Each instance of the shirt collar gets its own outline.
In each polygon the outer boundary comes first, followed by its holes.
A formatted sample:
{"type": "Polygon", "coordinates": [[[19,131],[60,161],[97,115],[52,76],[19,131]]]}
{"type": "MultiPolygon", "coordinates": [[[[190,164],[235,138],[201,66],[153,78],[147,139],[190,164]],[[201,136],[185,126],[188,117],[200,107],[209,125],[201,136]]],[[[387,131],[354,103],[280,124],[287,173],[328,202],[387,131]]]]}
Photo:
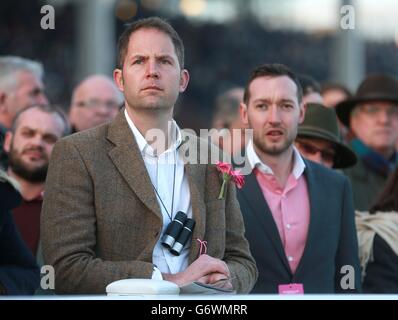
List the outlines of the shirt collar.
{"type": "MultiPolygon", "coordinates": [[[[267,165],[261,161],[254,149],[254,146],[252,140],[249,140],[246,151],[249,163],[253,169],[258,168],[262,172],[266,174],[274,175],[272,169],[267,165]]],[[[297,180],[302,175],[306,167],[304,161],[301,156],[299,152],[295,146],[293,146],[293,158],[294,160],[292,174],[297,180]]]]}
{"type": "MultiPolygon", "coordinates": [[[[129,126],[132,131],[138,145],[139,149],[141,153],[147,153],[153,155],[154,155],[154,151],[153,149],[147,142],[143,136],[137,128],[134,123],[129,116],[126,109],[124,111],[125,117],[127,121],[129,126]]],[[[168,149],[164,151],[164,153],[169,152],[173,152],[181,145],[182,139],[181,129],[178,126],[174,119],[171,122],[171,126],[172,130],[175,130],[177,134],[176,140],[172,143],[168,149]]]]}

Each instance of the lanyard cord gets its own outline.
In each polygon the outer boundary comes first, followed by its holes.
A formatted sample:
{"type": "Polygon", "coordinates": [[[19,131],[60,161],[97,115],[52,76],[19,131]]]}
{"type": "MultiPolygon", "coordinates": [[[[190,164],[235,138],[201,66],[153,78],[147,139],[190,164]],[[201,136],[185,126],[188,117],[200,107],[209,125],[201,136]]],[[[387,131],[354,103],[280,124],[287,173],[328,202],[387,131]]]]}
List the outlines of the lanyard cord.
{"type": "MultiPolygon", "coordinates": [[[[175,186],[176,168],[176,153],[177,151],[175,149],[174,157],[174,161],[173,178],[173,183],[172,196],[171,213],[169,213],[166,207],[157,190],[151,181],[152,186],[157,196],[166,212],[171,222],[173,220],[172,216],[174,207],[174,198],[175,186]]],[[[157,165],[158,167],[158,163],[157,161],[157,165]]],[[[158,168],[157,169],[158,171],[158,168]]]]}
{"type": "MultiPolygon", "coordinates": [[[[179,148],[183,143],[182,143],[177,147],[175,148],[174,153],[174,159],[173,178],[173,182],[172,197],[171,212],[168,211],[164,203],[157,190],[153,184],[151,180],[150,179],[153,188],[165,211],[171,222],[172,220],[173,222],[173,216],[172,218],[174,207],[174,201],[175,185],[176,175],[177,155],[177,151],[179,148]]],[[[158,171],[158,158],[156,155],[157,160],[156,165],[157,163],[157,173],[158,171]]],[[[177,135],[177,128],[176,130],[176,137],[177,135]]]]}

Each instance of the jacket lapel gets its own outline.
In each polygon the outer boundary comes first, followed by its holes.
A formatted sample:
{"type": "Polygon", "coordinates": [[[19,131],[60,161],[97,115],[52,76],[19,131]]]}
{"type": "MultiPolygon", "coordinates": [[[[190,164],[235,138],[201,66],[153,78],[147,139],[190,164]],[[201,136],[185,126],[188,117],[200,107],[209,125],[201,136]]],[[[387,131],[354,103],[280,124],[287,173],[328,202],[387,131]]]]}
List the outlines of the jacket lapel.
{"type": "Polygon", "coordinates": [[[304,159],[306,167],[304,174],[305,174],[308,189],[310,205],[310,215],[307,239],[305,247],[303,254],[296,271],[296,275],[299,274],[302,269],[306,268],[306,264],[309,263],[307,270],[311,269],[311,264],[314,262],[310,260],[313,243],[314,245],[322,238],[317,232],[321,223],[321,215],[318,211],[321,209],[321,204],[318,200],[322,198],[320,189],[316,187],[316,178],[312,169],[311,163],[304,159]]]}
{"type": "Polygon", "coordinates": [[[206,208],[203,199],[203,192],[199,188],[199,186],[204,186],[206,181],[200,182],[201,178],[205,178],[205,167],[190,164],[186,164],[185,168],[188,178],[190,190],[191,202],[192,208],[193,218],[196,224],[192,236],[191,251],[189,257],[189,263],[193,262],[198,256],[199,250],[199,243],[197,239],[203,240],[205,232],[205,218],[206,208]]]}
{"type": "MultiPolygon", "coordinates": [[[[125,118],[123,112],[120,112],[114,121],[110,124],[107,138],[115,145],[108,153],[114,164],[129,186],[145,205],[159,217],[162,219],[161,211],[155,193],[140,152],[138,146],[125,118]]],[[[182,131],[183,139],[183,143],[178,151],[185,163],[184,169],[189,183],[191,201],[193,218],[196,222],[192,237],[192,247],[189,259],[190,263],[196,259],[199,251],[199,242],[195,239],[203,239],[205,232],[205,217],[206,209],[204,201],[204,193],[206,174],[206,164],[201,165],[199,161],[198,142],[197,137],[182,131]],[[196,158],[197,164],[192,163],[192,159],[186,152],[197,152],[196,158]]]]}
{"type": "Polygon", "coordinates": [[[162,220],[162,216],[150,178],[148,174],[143,160],[134,136],[129,127],[124,115],[124,112],[120,112],[114,121],[110,124],[107,138],[115,145],[108,153],[115,166],[132,190],[144,204],[162,220]]]}
{"type": "Polygon", "coordinates": [[[253,170],[250,174],[245,177],[245,185],[242,191],[243,194],[246,198],[255,216],[257,221],[261,224],[267,237],[270,239],[285,268],[291,273],[291,270],[286,257],[278,230],[275,222],[271,212],[262,192],[258,184],[254,171],[253,170]]]}
{"type": "Polygon", "coordinates": [[[185,173],[187,177],[189,185],[192,209],[192,214],[195,221],[195,227],[192,236],[191,250],[189,257],[189,263],[192,263],[198,256],[200,246],[197,239],[203,240],[205,232],[205,220],[206,209],[204,201],[205,183],[206,185],[206,164],[201,165],[199,161],[199,150],[197,137],[182,131],[183,144],[179,150],[180,155],[184,161],[185,165],[185,173]],[[195,159],[192,159],[192,154],[188,154],[191,152],[196,152],[195,159]],[[191,162],[197,160],[197,164],[191,162]]]}

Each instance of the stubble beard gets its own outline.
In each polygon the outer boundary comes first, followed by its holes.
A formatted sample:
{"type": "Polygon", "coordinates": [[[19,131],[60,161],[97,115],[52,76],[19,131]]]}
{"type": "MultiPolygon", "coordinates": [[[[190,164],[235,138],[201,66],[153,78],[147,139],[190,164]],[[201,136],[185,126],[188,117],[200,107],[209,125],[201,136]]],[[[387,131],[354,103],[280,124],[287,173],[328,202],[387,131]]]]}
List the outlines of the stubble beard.
{"type": "Polygon", "coordinates": [[[158,112],[165,111],[173,109],[174,105],[173,101],[169,99],[162,97],[157,98],[159,99],[154,99],[151,101],[145,101],[148,99],[136,99],[130,102],[133,102],[128,105],[133,109],[140,112],[158,112]]]}
{"type": "Polygon", "coordinates": [[[285,136],[282,142],[276,143],[268,143],[264,137],[262,133],[259,133],[253,132],[253,142],[254,144],[262,153],[267,154],[273,156],[277,156],[282,154],[291,147],[294,142],[296,136],[296,132],[286,132],[286,130],[284,130],[284,134],[285,136]]]}
{"type": "Polygon", "coordinates": [[[9,166],[12,170],[14,174],[31,183],[43,183],[46,178],[48,167],[48,162],[47,162],[40,166],[35,168],[30,168],[24,163],[16,150],[11,148],[9,155],[9,166]]]}
{"type": "Polygon", "coordinates": [[[145,110],[150,111],[170,110],[173,106],[171,106],[168,104],[162,101],[158,101],[160,102],[149,102],[147,103],[143,102],[139,102],[132,105],[132,108],[138,110],[143,111],[145,110]]]}

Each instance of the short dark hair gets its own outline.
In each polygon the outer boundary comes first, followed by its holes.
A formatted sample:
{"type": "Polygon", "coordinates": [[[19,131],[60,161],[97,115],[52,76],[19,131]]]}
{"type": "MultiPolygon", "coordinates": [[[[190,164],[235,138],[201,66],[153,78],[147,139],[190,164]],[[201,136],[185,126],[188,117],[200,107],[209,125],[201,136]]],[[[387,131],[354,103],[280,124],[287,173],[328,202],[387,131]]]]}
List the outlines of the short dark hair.
{"type": "Polygon", "coordinates": [[[315,92],[320,94],[321,92],[321,87],[319,83],[312,77],[306,74],[299,74],[297,77],[300,82],[301,86],[303,90],[303,95],[305,96],[308,94],[314,93],[315,92]]]}
{"type": "Polygon", "coordinates": [[[251,82],[257,78],[262,77],[272,77],[287,76],[296,84],[297,88],[297,94],[298,102],[301,103],[303,96],[303,91],[300,83],[297,77],[286,65],[280,64],[275,63],[273,64],[265,64],[258,67],[253,70],[250,76],[244,92],[244,103],[248,104],[250,98],[250,94],[249,89],[251,82]]]}
{"type": "Polygon", "coordinates": [[[63,123],[64,127],[62,134],[62,137],[69,135],[71,131],[70,125],[64,112],[62,109],[56,106],[46,105],[33,105],[19,111],[14,118],[12,123],[11,132],[14,134],[17,128],[18,124],[18,120],[22,114],[28,110],[33,109],[37,109],[43,112],[50,114],[54,114],[58,115],[61,119],[63,123]]]}
{"type": "Polygon", "coordinates": [[[214,114],[213,117],[213,125],[217,121],[223,121],[223,128],[229,128],[236,117],[239,117],[239,106],[242,101],[243,97],[243,93],[244,89],[240,87],[235,87],[223,92],[216,97],[214,114]]]}
{"type": "Polygon", "coordinates": [[[324,83],[321,87],[321,93],[322,95],[326,93],[327,91],[332,90],[337,90],[343,92],[347,97],[348,98],[352,97],[352,93],[349,89],[349,88],[340,83],[328,82],[329,83],[324,83]]]}
{"type": "Polygon", "coordinates": [[[158,17],[151,17],[149,18],[141,19],[127,25],[126,28],[121,35],[118,41],[117,67],[121,69],[123,65],[127,52],[130,36],[136,31],[140,29],[156,29],[164,33],[170,37],[174,46],[175,50],[179,63],[181,69],[185,68],[184,67],[184,46],[182,41],[180,37],[173,27],[166,21],[158,17]]]}

